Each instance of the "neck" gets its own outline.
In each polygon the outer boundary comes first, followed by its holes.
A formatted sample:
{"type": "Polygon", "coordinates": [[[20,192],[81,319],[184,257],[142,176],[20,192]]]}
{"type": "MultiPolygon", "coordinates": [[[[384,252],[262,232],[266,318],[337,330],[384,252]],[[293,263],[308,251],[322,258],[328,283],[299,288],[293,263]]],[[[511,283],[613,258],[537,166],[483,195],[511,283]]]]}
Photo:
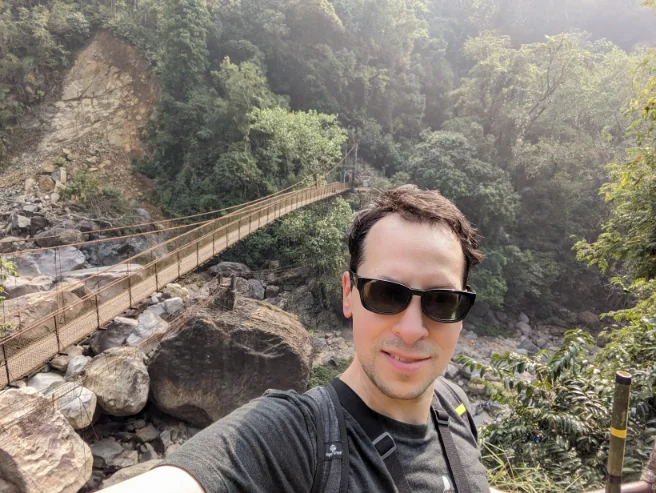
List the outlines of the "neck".
{"type": "Polygon", "coordinates": [[[369,408],[389,418],[408,424],[427,424],[433,395],[432,386],[418,398],[410,400],[393,398],[383,393],[371,380],[363,370],[356,356],[349,367],[339,378],[351,388],[363,401],[369,408]]]}

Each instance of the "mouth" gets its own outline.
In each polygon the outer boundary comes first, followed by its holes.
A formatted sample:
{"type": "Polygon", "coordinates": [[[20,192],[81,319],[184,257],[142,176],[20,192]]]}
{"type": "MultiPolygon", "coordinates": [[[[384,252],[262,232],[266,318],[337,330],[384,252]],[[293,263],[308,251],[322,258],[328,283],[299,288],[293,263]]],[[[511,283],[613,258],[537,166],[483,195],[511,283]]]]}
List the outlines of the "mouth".
{"type": "Polygon", "coordinates": [[[388,362],[398,371],[406,373],[412,373],[417,371],[429,361],[431,357],[417,356],[403,356],[385,351],[381,351],[388,362]]]}

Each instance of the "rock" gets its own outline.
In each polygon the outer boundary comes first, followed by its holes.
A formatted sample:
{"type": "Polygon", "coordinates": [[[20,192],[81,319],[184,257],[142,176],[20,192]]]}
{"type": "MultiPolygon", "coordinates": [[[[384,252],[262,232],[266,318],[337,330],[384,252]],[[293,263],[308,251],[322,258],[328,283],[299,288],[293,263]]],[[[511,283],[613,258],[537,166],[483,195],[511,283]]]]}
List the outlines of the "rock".
{"type": "Polygon", "coordinates": [[[162,294],[165,299],[176,298],[181,298],[183,302],[188,301],[189,297],[189,293],[187,289],[183,287],[176,283],[171,283],[166,285],[164,289],[162,290],[162,294]]]}
{"type": "Polygon", "coordinates": [[[183,300],[178,297],[167,299],[163,302],[167,315],[173,315],[177,313],[183,309],[184,305],[183,300]]]}
{"type": "Polygon", "coordinates": [[[499,311],[495,311],[494,313],[497,320],[501,323],[506,323],[508,320],[508,316],[505,312],[499,311]]]}
{"type": "Polygon", "coordinates": [[[38,178],[38,183],[39,189],[43,192],[50,192],[54,190],[55,188],[55,183],[50,176],[43,175],[38,178]]]}
{"type": "Polygon", "coordinates": [[[485,395],[487,390],[484,384],[480,383],[475,383],[471,381],[470,381],[467,388],[469,393],[472,395],[476,396],[480,396],[485,395]]]}
{"type": "Polygon", "coordinates": [[[130,334],[135,330],[138,325],[137,320],[121,317],[117,317],[103,330],[96,331],[91,340],[90,346],[95,355],[99,354],[110,348],[121,346],[130,334]]]}
{"type": "Polygon", "coordinates": [[[166,451],[165,457],[168,458],[169,458],[178,450],[183,446],[179,444],[172,444],[166,451]]]}
{"type": "Polygon", "coordinates": [[[86,163],[91,164],[95,164],[98,162],[98,158],[95,156],[91,156],[86,158],[86,163]]]}
{"type": "Polygon", "coordinates": [[[78,230],[67,228],[56,227],[43,231],[36,235],[34,239],[38,246],[43,248],[82,242],[84,240],[84,236],[78,230]],[[57,236],[54,238],[51,236],[57,236]]]}
{"type": "Polygon", "coordinates": [[[519,318],[519,322],[527,323],[527,325],[530,321],[529,317],[525,314],[524,313],[520,313],[519,318]]]}
{"type": "Polygon", "coordinates": [[[597,327],[601,326],[601,322],[599,316],[589,311],[584,311],[577,314],[577,319],[580,324],[593,328],[597,328],[597,327]]]}
{"type": "Polygon", "coordinates": [[[66,379],[70,379],[78,374],[86,367],[90,360],[85,356],[80,355],[72,358],[70,361],[65,374],[66,379]]]}
{"type": "Polygon", "coordinates": [[[39,206],[35,204],[27,204],[22,206],[22,210],[28,217],[32,217],[35,213],[39,211],[39,206]]]}
{"type": "Polygon", "coordinates": [[[64,378],[60,375],[55,373],[38,373],[31,377],[28,381],[28,386],[43,394],[54,384],[64,382],[64,378]]]}
{"type": "Polygon", "coordinates": [[[55,277],[62,272],[77,270],[82,268],[86,262],[85,256],[81,251],[74,247],[62,247],[57,249],[57,262],[55,265],[55,250],[53,249],[32,252],[9,258],[16,263],[16,271],[20,276],[31,277],[46,275],[55,277]]]}
{"type": "Polygon", "coordinates": [[[257,300],[263,300],[265,296],[265,289],[263,284],[260,280],[254,279],[249,279],[248,281],[250,297],[257,300]]]}
{"type": "Polygon", "coordinates": [[[456,365],[449,363],[446,368],[444,374],[447,378],[451,380],[455,380],[458,376],[460,372],[460,370],[456,365]]]}
{"type": "Polygon", "coordinates": [[[464,337],[464,339],[471,340],[479,339],[477,334],[473,332],[468,332],[464,337]]]}
{"type": "Polygon", "coordinates": [[[519,349],[523,349],[527,351],[528,355],[532,355],[538,352],[539,351],[539,347],[534,344],[530,339],[526,339],[520,344],[519,349]]]}
{"type": "Polygon", "coordinates": [[[137,320],[137,326],[127,338],[125,342],[129,346],[137,346],[157,334],[162,334],[166,333],[169,324],[160,317],[150,310],[151,306],[149,309],[142,313],[137,320]]]}
{"type": "Polygon", "coordinates": [[[62,148],[61,152],[63,156],[67,159],[72,156],[72,152],[68,149],[64,148],[62,148]]]}
{"type": "Polygon", "coordinates": [[[50,194],[50,201],[52,204],[56,204],[59,200],[60,198],[60,194],[56,192],[54,192],[50,194]]]}
{"type": "Polygon", "coordinates": [[[64,373],[66,372],[68,365],[72,357],[65,355],[59,355],[52,359],[49,364],[54,369],[64,373]]]}
{"type": "Polygon", "coordinates": [[[477,427],[493,422],[493,418],[485,411],[482,411],[481,413],[473,417],[474,422],[477,427]]]}
{"type": "Polygon", "coordinates": [[[77,269],[61,273],[61,278],[79,281],[84,281],[84,285],[88,290],[93,292],[98,291],[99,300],[101,303],[123,293],[124,283],[118,283],[117,281],[131,275],[134,285],[141,279],[142,272],[142,267],[138,264],[122,264],[111,267],[98,267],[83,269],[77,269]]]}
{"type": "Polygon", "coordinates": [[[78,230],[83,233],[89,232],[92,231],[96,229],[93,223],[89,221],[85,220],[82,220],[78,225],[78,230]]]}
{"type": "Polygon", "coordinates": [[[11,215],[12,225],[12,229],[25,230],[30,229],[31,221],[29,217],[15,213],[11,215]]]}
{"type": "Polygon", "coordinates": [[[140,429],[136,432],[136,437],[143,442],[150,442],[158,438],[160,434],[157,429],[152,425],[154,424],[149,423],[144,427],[140,429]]]}
{"type": "Polygon", "coordinates": [[[275,297],[280,293],[280,287],[272,285],[270,285],[266,287],[265,294],[265,298],[267,299],[275,297]]]}
{"type": "MultiPolygon", "coordinates": [[[[126,238],[119,238],[112,240],[80,246],[87,257],[89,263],[96,266],[111,266],[150,248],[158,246],[157,235],[126,238]]],[[[161,256],[166,253],[166,247],[160,245],[152,251],[155,256],[161,256]]]]}
{"type": "Polygon", "coordinates": [[[54,283],[55,279],[50,276],[40,276],[30,279],[19,277],[8,276],[6,280],[1,284],[4,291],[2,294],[6,299],[16,298],[30,294],[42,292],[50,290],[54,283]]]}
{"type": "Polygon", "coordinates": [[[141,446],[140,449],[139,461],[145,462],[157,459],[157,454],[153,447],[150,443],[146,443],[141,446]]]}
{"type": "Polygon", "coordinates": [[[51,177],[55,182],[59,182],[63,184],[66,184],[67,180],[67,172],[66,168],[62,167],[61,167],[56,170],[56,171],[52,173],[51,177]]]}
{"type": "Polygon", "coordinates": [[[56,407],[68,421],[74,429],[79,430],[85,428],[91,424],[95,411],[97,401],[94,393],[77,382],[63,382],[51,386],[44,395],[55,402],[56,407]]]}
{"type": "Polygon", "coordinates": [[[233,312],[210,308],[201,311],[179,332],[162,340],[149,368],[151,379],[151,397],[155,404],[164,412],[203,428],[270,388],[294,389],[302,393],[307,387],[311,365],[312,347],[309,332],[289,314],[266,303],[238,297],[233,312]]]}
{"type": "Polygon", "coordinates": [[[535,342],[536,346],[541,349],[545,349],[549,346],[549,342],[548,339],[544,338],[538,338],[535,342]]]}
{"type": "Polygon", "coordinates": [[[526,356],[529,354],[527,350],[525,349],[519,348],[515,350],[515,353],[526,356]]]}
{"type": "Polygon", "coordinates": [[[454,352],[454,356],[456,356],[465,353],[465,348],[462,344],[458,343],[457,342],[454,352]]]}
{"type": "Polygon", "coordinates": [[[237,275],[250,272],[250,269],[244,264],[239,263],[235,262],[221,262],[213,266],[208,269],[209,273],[215,276],[221,273],[224,277],[228,277],[233,274],[237,275]]]}
{"type": "Polygon", "coordinates": [[[36,235],[40,231],[48,227],[49,223],[46,217],[40,215],[36,215],[30,218],[30,230],[32,235],[36,235]]]}
{"type": "Polygon", "coordinates": [[[5,300],[4,307],[8,314],[6,319],[15,330],[21,327],[35,327],[21,336],[21,342],[26,343],[37,340],[55,331],[55,318],[48,316],[58,310],[62,310],[60,324],[66,316],[66,320],[71,320],[81,313],[83,309],[83,304],[79,302],[80,298],[69,289],[65,287],[60,290],[35,293],[5,300]]]}
{"type": "Polygon", "coordinates": [[[0,429],[2,429],[2,447],[0,451],[0,486],[8,484],[16,486],[19,493],[40,493],[44,492],[75,493],[84,485],[91,476],[93,460],[89,448],[76,433],[61,413],[56,411],[49,400],[30,387],[22,389],[8,389],[0,394],[0,429]]]}
{"type": "Polygon", "coordinates": [[[165,449],[166,449],[171,446],[172,442],[171,437],[171,430],[165,430],[160,433],[160,439],[165,449]]]}
{"type": "Polygon", "coordinates": [[[49,175],[55,171],[55,167],[53,163],[47,162],[49,163],[44,163],[41,169],[40,173],[49,175]]]}
{"type": "Polygon", "coordinates": [[[316,353],[320,353],[328,350],[329,349],[329,345],[325,338],[314,335],[312,337],[312,343],[314,350],[316,353]]]}
{"type": "Polygon", "coordinates": [[[105,438],[91,445],[91,450],[94,459],[98,466],[102,468],[107,466],[117,456],[124,452],[124,448],[113,438],[105,438]]]}
{"type": "Polygon", "coordinates": [[[95,393],[98,399],[98,403],[105,413],[114,416],[127,416],[136,414],[144,408],[148,397],[150,379],[144,361],[144,355],[139,349],[130,347],[110,348],[92,360],[82,372],[82,381],[84,386],[95,393]]]}
{"type": "Polygon", "coordinates": [[[19,248],[22,243],[22,238],[11,236],[7,236],[7,237],[0,239],[0,253],[8,253],[14,251],[19,248]],[[13,242],[18,242],[16,244],[13,242]]]}
{"type": "Polygon", "coordinates": [[[515,327],[520,331],[522,335],[527,337],[531,335],[532,333],[532,329],[530,325],[528,323],[524,322],[518,322],[515,327]]]}
{"type": "Polygon", "coordinates": [[[103,488],[107,488],[110,487],[147,472],[162,462],[162,460],[150,460],[118,471],[102,483],[103,488]]]}
{"type": "Polygon", "coordinates": [[[107,464],[107,469],[114,470],[121,469],[134,466],[139,463],[139,455],[137,451],[131,450],[124,450],[121,453],[109,460],[107,464]]]}
{"type": "Polygon", "coordinates": [[[24,185],[24,190],[27,194],[28,193],[33,189],[36,184],[36,180],[34,178],[30,177],[25,180],[24,185]]]}

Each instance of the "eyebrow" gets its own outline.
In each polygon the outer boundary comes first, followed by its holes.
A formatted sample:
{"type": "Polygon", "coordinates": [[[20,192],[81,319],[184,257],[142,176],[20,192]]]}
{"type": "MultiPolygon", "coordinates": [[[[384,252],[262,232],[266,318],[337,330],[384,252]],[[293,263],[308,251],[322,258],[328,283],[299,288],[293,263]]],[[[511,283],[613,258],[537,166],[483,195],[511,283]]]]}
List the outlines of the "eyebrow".
{"type": "MultiPolygon", "coordinates": [[[[456,286],[451,283],[446,282],[448,283],[438,284],[440,285],[435,285],[429,288],[427,288],[427,290],[434,289],[443,289],[460,290],[456,286]]],[[[391,277],[382,275],[384,276],[379,276],[379,279],[394,282],[400,284],[405,284],[391,277]]]]}

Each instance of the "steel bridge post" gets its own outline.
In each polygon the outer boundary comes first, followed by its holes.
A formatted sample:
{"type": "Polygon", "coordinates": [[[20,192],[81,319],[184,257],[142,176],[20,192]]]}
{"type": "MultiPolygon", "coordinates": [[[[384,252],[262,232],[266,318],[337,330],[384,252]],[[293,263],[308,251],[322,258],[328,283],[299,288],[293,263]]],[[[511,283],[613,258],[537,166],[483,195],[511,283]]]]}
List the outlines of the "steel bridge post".
{"type": "Polygon", "coordinates": [[[59,354],[61,351],[61,346],[59,334],[57,319],[56,314],[53,318],[54,322],[55,332],[57,344],[57,350],[59,354]]]}
{"type": "Polygon", "coordinates": [[[9,385],[11,381],[10,377],[8,361],[6,351],[6,346],[3,342],[2,347],[2,349],[5,366],[6,375],[7,381],[7,385],[9,385]]]}
{"type": "Polygon", "coordinates": [[[99,310],[99,305],[98,296],[96,293],[95,298],[96,313],[97,323],[97,327],[100,328],[100,323],[99,310]]]}

